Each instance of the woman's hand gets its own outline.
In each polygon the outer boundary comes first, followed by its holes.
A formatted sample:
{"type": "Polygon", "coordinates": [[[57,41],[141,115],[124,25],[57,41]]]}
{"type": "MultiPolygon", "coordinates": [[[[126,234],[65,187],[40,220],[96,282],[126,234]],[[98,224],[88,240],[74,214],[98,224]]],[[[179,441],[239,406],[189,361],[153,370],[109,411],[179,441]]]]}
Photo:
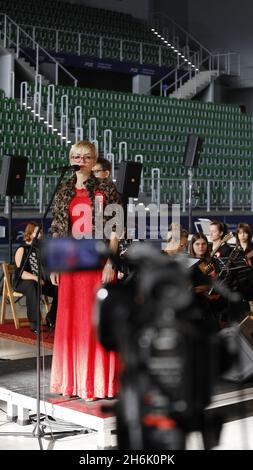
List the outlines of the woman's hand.
{"type": "Polygon", "coordinates": [[[108,262],[107,262],[104,267],[102,274],[102,283],[106,284],[112,282],[114,279],[115,275],[115,271],[112,264],[108,262]]]}
{"type": "Polygon", "coordinates": [[[56,286],[59,286],[59,273],[52,272],[50,275],[50,279],[52,284],[56,286]]]}

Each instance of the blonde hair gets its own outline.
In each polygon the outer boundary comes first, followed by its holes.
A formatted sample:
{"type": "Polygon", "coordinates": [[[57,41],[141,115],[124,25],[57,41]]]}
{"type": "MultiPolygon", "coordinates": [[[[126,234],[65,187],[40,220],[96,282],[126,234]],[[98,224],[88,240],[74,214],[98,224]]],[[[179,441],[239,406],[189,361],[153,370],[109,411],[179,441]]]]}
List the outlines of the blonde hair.
{"type": "Polygon", "coordinates": [[[97,159],[97,150],[95,144],[87,140],[81,140],[83,141],[79,141],[72,145],[70,151],[69,155],[69,159],[71,158],[73,153],[81,150],[82,151],[86,148],[88,148],[90,150],[94,157],[95,163],[97,159]]]}

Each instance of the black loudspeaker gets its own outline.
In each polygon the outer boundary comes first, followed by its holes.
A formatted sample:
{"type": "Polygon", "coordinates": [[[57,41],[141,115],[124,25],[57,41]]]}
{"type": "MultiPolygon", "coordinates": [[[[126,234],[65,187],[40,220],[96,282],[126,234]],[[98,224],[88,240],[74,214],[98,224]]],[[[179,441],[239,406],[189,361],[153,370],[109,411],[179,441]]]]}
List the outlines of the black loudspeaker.
{"type": "Polygon", "coordinates": [[[5,155],[3,158],[1,171],[0,178],[0,194],[4,196],[21,196],[24,192],[24,188],[28,159],[27,157],[16,156],[12,155],[5,155]]]}
{"type": "Polygon", "coordinates": [[[126,198],[129,197],[138,197],[142,168],[142,163],[138,162],[126,161],[122,161],[119,166],[118,175],[116,183],[117,191],[126,198]]]}
{"type": "Polygon", "coordinates": [[[202,150],[203,144],[203,139],[195,135],[190,134],[189,136],[188,134],[185,150],[184,157],[184,161],[183,163],[185,167],[193,167],[198,165],[199,157],[202,150]]]}

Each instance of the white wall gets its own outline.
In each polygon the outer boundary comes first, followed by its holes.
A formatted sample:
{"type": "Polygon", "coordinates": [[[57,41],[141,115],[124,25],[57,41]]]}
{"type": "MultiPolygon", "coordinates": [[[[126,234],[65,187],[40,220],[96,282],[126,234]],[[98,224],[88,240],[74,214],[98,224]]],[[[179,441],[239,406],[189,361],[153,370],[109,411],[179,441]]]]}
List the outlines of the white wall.
{"type": "Polygon", "coordinates": [[[185,29],[188,29],[188,0],[179,0],[175,1],[169,0],[153,0],[153,5],[150,5],[153,7],[153,11],[156,12],[163,12],[171,18],[182,27],[185,29]]]}
{"type": "Polygon", "coordinates": [[[135,17],[147,20],[149,16],[149,11],[152,0],[59,0],[62,1],[68,1],[68,3],[76,3],[85,5],[97,8],[105,9],[122,12],[123,13],[128,13],[135,17]]]}
{"type": "Polygon", "coordinates": [[[241,56],[242,73],[248,78],[253,75],[253,29],[252,25],[253,15],[253,4],[252,0],[196,0],[189,0],[189,26],[190,32],[212,51],[217,52],[222,52],[231,51],[240,52],[241,56]]]}
{"type": "Polygon", "coordinates": [[[14,61],[12,56],[9,52],[9,54],[6,54],[0,55],[0,72],[1,70],[0,77],[0,89],[3,89],[6,95],[6,97],[10,98],[11,96],[11,73],[14,69],[14,61]]]}

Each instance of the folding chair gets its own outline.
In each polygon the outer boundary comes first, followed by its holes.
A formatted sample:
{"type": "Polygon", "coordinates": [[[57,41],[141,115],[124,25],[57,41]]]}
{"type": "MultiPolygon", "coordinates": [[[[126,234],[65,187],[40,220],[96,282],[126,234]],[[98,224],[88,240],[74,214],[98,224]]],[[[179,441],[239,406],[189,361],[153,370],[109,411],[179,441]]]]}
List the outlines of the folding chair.
{"type": "MultiPolygon", "coordinates": [[[[1,309],[0,324],[3,324],[6,320],[6,310],[7,300],[9,300],[12,315],[13,319],[16,329],[20,328],[20,321],[17,316],[15,300],[22,298],[25,295],[15,290],[12,288],[11,277],[15,270],[15,265],[7,263],[2,263],[3,274],[4,276],[3,281],[3,285],[2,300],[1,309]]],[[[50,312],[49,311],[49,301],[47,296],[43,295],[42,300],[45,306],[46,313],[50,312]]],[[[27,319],[26,324],[29,323],[27,319]]]]}

